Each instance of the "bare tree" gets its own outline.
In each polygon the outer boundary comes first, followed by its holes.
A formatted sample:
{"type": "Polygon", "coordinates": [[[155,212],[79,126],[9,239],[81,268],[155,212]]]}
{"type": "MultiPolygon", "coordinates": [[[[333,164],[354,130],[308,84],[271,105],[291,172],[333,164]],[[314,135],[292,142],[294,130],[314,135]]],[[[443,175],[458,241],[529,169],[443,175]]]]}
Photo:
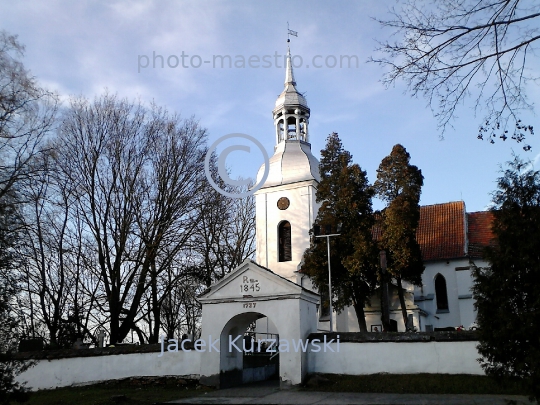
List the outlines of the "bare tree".
{"type": "MultiPolygon", "coordinates": [[[[176,267],[168,270],[162,284],[174,286],[164,297],[162,308],[163,327],[168,338],[184,333],[196,335],[200,332],[201,307],[195,298],[214,282],[222,278],[255,252],[255,205],[253,196],[237,199],[226,197],[215,190],[206,180],[202,195],[202,202],[198,207],[198,220],[185,251],[176,262],[176,267]]],[[[211,160],[211,171],[214,175],[214,181],[229,192],[245,192],[249,186],[241,188],[229,187],[221,182],[217,175],[215,160],[211,160]]]]}
{"type": "MultiPolygon", "coordinates": [[[[230,216],[230,223],[226,230],[226,234],[225,239],[227,246],[229,269],[227,273],[231,271],[237,266],[241,264],[246,259],[252,257],[255,252],[255,197],[251,195],[246,197],[230,200],[230,209],[232,212],[230,216]]],[[[253,181],[246,186],[235,191],[237,192],[244,192],[253,186],[253,181]]]]}
{"type": "Polygon", "coordinates": [[[192,249],[198,256],[196,263],[192,268],[193,275],[199,278],[200,282],[208,287],[215,281],[224,276],[227,272],[227,250],[224,237],[227,231],[230,213],[228,209],[228,198],[215,191],[208,183],[205,195],[204,203],[199,207],[200,213],[200,220],[193,232],[191,243],[192,249]]]}
{"type": "Polygon", "coordinates": [[[51,345],[56,346],[62,318],[67,308],[67,278],[65,264],[65,255],[67,248],[64,244],[66,236],[69,214],[66,194],[57,194],[53,191],[55,186],[51,178],[54,174],[47,167],[50,159],[44,159],[41,169],[41,176],[35,176],[25,182],[25,198],[28,202],[23,216],[25,223],[25,248],[26,257],[24,273],[25,282],[32,307],[30,308],[31,324],[36,323],[34,318],[38,313],[40,319],[48,329],[51,345]],[[33,309],[35,304],[38,310],[33,309]]]}
{"type": "Polygon", "coordinates": [[[101,309],[108,314],[111,343],[121,342],[131,330],[140,331],[136,323],[141,317],[141,307],[147,290],[152,294],[151,308],[154,323],[151,327],[150,340],[157,341],[160,324],[159,307],[163,289],[157,282],[160,273],[169,267],[176,254],[186,241],[193,225],[199,185],[204,172],[202,165],[205,149],[205,133],[193,119],[183,121],[154,106],[150,110],[108,94],[92,103],[83,98],[73,99],[60,127],[58,166],[73,189],[77,190],[76,200],[96,252],[97,263],[107,304],[101,309]]]}
{"type": "MultiPolygon", "coordinates": [[[[255,205],[253,196],[249,196],[239,199],[235,199],[224,196],[215,190],[207,182],[207,188],[201,209],[200,221],[195,229],[191,245],[193,250],[199,255],[199,259],[196,274],[207,288],[214,282],[222,278],[240,264],[247,258],[251,257],[255,250],[255,205]]],[[[239,192],[247,190],[239,190],[232,187],[228,187],[229,192],[239,192]]]]}
{"type": "Polygon", "coordinates": [[[182,121],[176,116],[170,117],[166,111],[154,107],[146,133],[151,140],[153,147],[148,152],[148,166],[142,175],[142,192],[135,208],[135,214],[137,225],[144,248],[144,260],[142,264],[143,271],[148,272],[151,301],[152,322],[149,332],[149,343],[157,343],[161,326],[161,318],[160,313],[162,301],[177,280],[171,279],[168,283],[160,284],[160,274],[174,266],[174,262],[191,237],[192,231],[201,218],[197,208],[201,203],[205,180],[203,176],[203,164],[206,151],[204,144],[206,134],[193,119],[182,121]]]}
{"type": "Polygon", "coordinates": [[[106,95],[92,104],[83,98],[73,100],[60,129],[60,158],[58,164],[67,179],[78,191],[76,198],[98,255],[98,265],[106,297],[106,306],[102,309],[109,314],[110,335],[111,343],[121,342],[131,328],[146,285],[146,274],[141,269],[144,256],[141,239],[136,236],[135,208],[136,202],[135,197],[141,190],[140,178],[149,146],[143,137],[145,114],[142,105],[133,105],[124,100],[120,101],[113,96],[106,95]],[[129,316],[125,314],[134,306],[129,316]]]}
{"type": "Polygon", "coordinates": [[[13,197],[14,189],[0,198],[0,403],[8,404],[12,401],[23,402],[28,400],[25,386],[16,381],[15,377],[30,367],[34,363],[12,358],[12,353],[17,350],[17,343],[19,336],[20,322],[16,305],[16,300],[19,295],[19,283],[18,274],[13,270],[19,268],[21,259],[18,254],[17,246],[20,238],[19,232],[20,228],[19,217],[17,213],[18,205],[16,199],[12,201],[9,197],[13,197]]]}
{"type": "MultiPolygon", "coordinates": [[[[92,279],[91,262],[92,253],[84,234],[84,225],[75,204],[74,191],[55,168],[57,157],[54,153],[43,153],[34,159],[31,165],[40,165],[36,175],[23,180],[21,193],[23,201],[21,218],[24,225],[24,239],[20,245],[25,258],[22,269],[24,290],[28,297],[25,308],[29,316],[29,333],[34,337],[36,333],[36,322],[46,325],[48,339],[53,347],[59,346],[70,347],[77,337],[95,339],[89,328],[89,321],[96,304],[96,282],[87,290],[88,281],[92,279]]],[[[54,146],[49,145],[48,151],[54,151],[54,146]]]]}
{"type": "Polygon", "coordinates": [[[52,125],[56,110],[56,98],[41,89],[25,69],[20,60],[24,49],[15,36],[11,36],[0,30],[0,358],[0,400],[7,403],[11,400],[24,400],[24,387],[15,381],[15,377],[31,365],[14,359],[9,352],[15,348],[21,327],[20,314],[16,304],[20,301],[20,276],[19,271],[23,263],[19,247],[22,237],[23,225],[20,220],[20,196],[21,180],[31,177],[33,173],[29,163],[38,155],[41,141],[52,125]]]}
{"type": "Polygon", "coordinates": [[[186,252],[184,258],[178,262],[178,267],[169,269],[164,275],[163,283],[172,287],[164,297],[162,304],[162,309],[161,313],[162,321],[162,327],[168,339],[175,338],[184,334],[192,334],[198,337],[200,326],[200,320],[202,308],[196,299],[198,295],[204,291],[205,287],[200,281],[199,278],[192,275],[185,276],[187,274],[194,274],[193,258],[190,252],[186,252]],[[185,275],[178,277],[179,274],[185,275]]]}
{"type": "MultiPolygon", "coordinates": [[[[398,38],[395,42],[382,42],[379,50],[386,56],[369,58],[374,62],[389,68],[382,81],[388,86],[393,85],[399,78],[406,82],[412,95],[422,95],[427,98],[438,120],[442,136],[456,115],[457,108],[468,98],[473,98],[475,113],[480,113],[484,116],[479,127],[478,139],[487,138],[493,144],[497,137],[504,140],[510,137],[518,142],[525,141],[527,134],[533,134],[533,126],[522,123],[520,116],[524,110],[533,110],[533,102],[529,101],[526,94],[527,87],[539,83],[540,77],[532,64],[538,53],[538,45],[540,38],[540,4],[535,0],[405,0],[400,10],[392,9],[392,20],[377,20],[384,26],[393,29],[398,38]]],[[[530,145],[524,145],[523,150],[530,150],[530,145]]]]}
{"type": "Polygon", "coordinates": [[[33,158],[41,152],[40,145],[43,139],[49,132],[53,125],[57,108],[57,96],[39,87],[36,81],[23,66],[21,59],[24,53],[24,47],[17,41],[17,37],[8,34],[4,31],[0,31],[0,198],[6,194],[18,181],[35,173],[32,169],[38,169],[38,167],[29,165],[33,158]]]}

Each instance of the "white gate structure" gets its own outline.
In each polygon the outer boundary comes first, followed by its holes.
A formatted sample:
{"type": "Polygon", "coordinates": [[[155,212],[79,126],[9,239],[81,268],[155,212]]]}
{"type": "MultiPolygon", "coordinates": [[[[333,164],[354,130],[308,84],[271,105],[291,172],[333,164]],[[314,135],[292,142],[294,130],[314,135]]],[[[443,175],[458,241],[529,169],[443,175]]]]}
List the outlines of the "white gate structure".
{"type": "Polygon", "coordinates": [[[201,339],[207,343],[219,339],[219,351],[208,349],[201,353],[201,380],[204,384],[219,387],[224,380],[235,379],[234,374],[240,376],[243,365],[244,335],[248,327],[256,321],[266,317],[276,327],[280,340],[273,345],[270,338],[265,342],[255,341],[257,348],[261,345],[264,350],[273,350],[279,346],[279,375],[282,385],[300,384],[307,372],[307,339],[309,334],[317,331],[317,305],[319,301],[319,295],[280,276],[250,260],[246,260],[228,275],[214,284],[198,298],[202,305],[202,328],[201,339]]]}

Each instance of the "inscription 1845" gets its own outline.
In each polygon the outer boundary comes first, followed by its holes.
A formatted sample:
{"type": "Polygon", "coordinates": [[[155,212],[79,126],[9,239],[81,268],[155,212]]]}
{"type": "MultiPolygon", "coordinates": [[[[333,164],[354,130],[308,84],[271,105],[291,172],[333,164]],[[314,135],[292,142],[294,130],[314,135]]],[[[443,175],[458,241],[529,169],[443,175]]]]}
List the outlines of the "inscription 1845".
{"type": "Polygon", "coordinates": [[[240,287],[242,293],[251,292],[256,292],[260,291],[260,288],[259,283],[257,279],[251,279],[247,276],[243,276],[242,283],[240,287]]]}

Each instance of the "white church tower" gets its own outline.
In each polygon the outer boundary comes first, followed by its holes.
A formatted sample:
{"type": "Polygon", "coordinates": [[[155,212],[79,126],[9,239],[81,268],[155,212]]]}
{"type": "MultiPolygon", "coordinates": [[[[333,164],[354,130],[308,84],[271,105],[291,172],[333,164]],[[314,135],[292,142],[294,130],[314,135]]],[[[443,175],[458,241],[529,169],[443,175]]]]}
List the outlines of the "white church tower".
{"type": "MultiPolygon", "coordinates": [[[[312,155],[309,140],[309,124],[310,110],[304,97],[297,89],[292,67],[290,50],[287,51],[286,64],[285,88],[276,101],[273,113],[276,143],[273,155],[270,159],[269,175],[265,183],[256,193],[256,259],[257,263],[290,280],[296,282],[296,273],[304,252],[310,246],[309,231],[316,217],[319,206],[315,200],[315,194],[320,180],[318,160],[312,155]]],[[[264,164],[258,171],[257,183],[261,180],[264,170],[264,164]]]]}

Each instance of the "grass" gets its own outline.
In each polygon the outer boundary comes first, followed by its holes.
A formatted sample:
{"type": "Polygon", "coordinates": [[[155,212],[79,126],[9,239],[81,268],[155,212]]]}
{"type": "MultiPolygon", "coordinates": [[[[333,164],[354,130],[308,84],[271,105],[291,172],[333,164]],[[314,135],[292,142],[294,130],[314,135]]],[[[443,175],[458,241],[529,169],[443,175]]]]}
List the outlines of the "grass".
{"type": "MultiPolygon", "coordinates": [[[[303,388],[307,390],[338,392],[437,394],[487,394],[510,395],[526,395],[518,382],[508,380],[499,383],[487,376],[431,374],[419,374],[401,375],[379,374],[358,376],[327,374],[321,374],[331,381],[314,388],[303,388]]],[[[113,405],[120,404],[149,405],[159,402],[164,402],[199,395],[212,389],[197,385],[196,381],[184,381],[177,378],[163,378],[140,378],[110,381],[93,385],[38,391],[31,394],[29,405],[113,405]]]]}
{"type": "Polygon", "coordinates": [[[60,388],[52,390],[44,390],[31,393],[28,405],[69,405],[73,404],[82,405],[113,405],[120,404],[149,405],[158,402],[176,400],[201,394],[212,389],[201,386],[197,389],[196,382],[189,381],[184,385],[179,383],[179,378],[157,378],[148,380],[142,379],[135,379],[119,380],[84,386],[60,388]]]}
{"type": "Polygon", "coordinates": [[[317,391],[374,393],[401,393],[424,394],[482,394],[505,395],[527,395],[518,381],[512,380],[497,382],[490,377],[473,375],[427,374],[394,375],[386,374],[379,374],[356,376],[348,375],[320,374],[331,381],[314,388],[305,388],[305,389],[317,391]]]}

